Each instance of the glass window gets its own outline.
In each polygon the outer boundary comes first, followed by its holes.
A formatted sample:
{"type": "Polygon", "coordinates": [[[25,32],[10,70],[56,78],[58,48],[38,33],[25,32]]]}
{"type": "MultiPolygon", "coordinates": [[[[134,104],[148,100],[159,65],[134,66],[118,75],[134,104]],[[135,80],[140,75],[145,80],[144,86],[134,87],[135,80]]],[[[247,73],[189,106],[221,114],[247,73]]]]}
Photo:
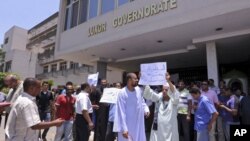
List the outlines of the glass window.
{"type": "Polygon", "coordinates": [[[44,66],[43,69],[43,73],[48,73],[48,66],[44,66]]]}
{"type": "Polygon", "coordinates": [[[129,0],[118,0],[118,6],[122,5],[129,2],[129,0]]]}
{"type": "Polygon", "coordinates": [[[9,39],[8,36],[6,39],[5,37],[4,44],[7,44],[9,39]]]}
{"type": "Polygon", "coordinates": [[[67,68],[67,62],[61,62],[60,65],[60,70],[66,70],[67,68]]]}
{"type": "Polygon", "coordinates": [[[88,4],[88,0],[81,0],[80,3],[81,3],[80,14],[80,23],[82,23],[86,21],[87,19],[88,4]]]}
{"type": "Polygon", "coordinates": [[[90,19],[97,16],[98,14],[98,0],[89,0],[89,19],[90,19]]]}
{"type": "Polygon", "coordinates": [[[108,12],[114,10],[115,6],[115,0],[102,0],[102,12],[101,13],[103,14],[108,12]]]}
{"type": "Polygon", "coordinates": [[[78,63],[70,62],[70,68],[73,69],[77,68],[79,65],[78,63]]]}
{"type": "Polygon", "coordinates": [[[79,1],[76,2],[72,4],[74,5],[71,7],[73,7],[72,12],[71,26],[71,27],[75,27],[76,26],[78,22],[77,23],[78,19],[78,13],[79,5],[79,1]]]}
{"type": "Polygon", "coordinates": [[[6,64],[5,68],[5,72],[9,72],[11,69],[11,67],[12,61],[10,61],[6,62],[5,66],[6,64]]]}
{"type": "Polygon", "coordinates": [[[57,64],[53,64],[51,67],[51,72],[56,72],[57,70],[57,64]]]}
{"type": "Polygon", "coordinates": [[[64,30],[65,30],[69,29],[70,25],[70,16],[69,11],[70,13],[70,8],[67,8],[66,10],[65,17],[65,21],[64,30]]]}

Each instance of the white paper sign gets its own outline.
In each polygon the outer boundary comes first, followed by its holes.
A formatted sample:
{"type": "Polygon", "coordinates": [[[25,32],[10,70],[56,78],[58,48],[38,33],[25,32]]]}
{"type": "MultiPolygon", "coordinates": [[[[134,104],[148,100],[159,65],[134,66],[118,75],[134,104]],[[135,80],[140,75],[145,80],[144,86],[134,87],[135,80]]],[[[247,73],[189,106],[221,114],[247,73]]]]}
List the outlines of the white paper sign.
{"type": "Polygon", "coordinates": [[[103,103],[109,103],[113,104],[117,103],[117,99],[119,92],[120,94],[121,89],[113,88],[105,88],[103,92],[102,98],[101,98],[100,102],[103,103]]]}
{"type": "Polygon", "coordinates": [[[99,72],[96,72],[98,73],[88,75],[88,77],[87,81],[90,86],[93,86],[91,85],[96,86],[97,86],[98,78],[99,72]]]}
{"type": "Polygon", "coordinates": [[[141,70],[141,74],[139,82],[140,85],[162,85],[166,83],[166,78],[167,66],[166,62],[160,62],[156,63],[142,64],[141,64],[140,68],[141,70]]]}

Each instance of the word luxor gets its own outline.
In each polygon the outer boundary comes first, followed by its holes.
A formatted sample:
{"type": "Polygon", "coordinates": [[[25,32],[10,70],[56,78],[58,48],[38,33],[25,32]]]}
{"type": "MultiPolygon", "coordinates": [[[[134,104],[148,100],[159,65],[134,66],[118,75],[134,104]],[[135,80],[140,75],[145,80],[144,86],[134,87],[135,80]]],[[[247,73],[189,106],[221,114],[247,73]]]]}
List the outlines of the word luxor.
{"type": "Polygon", "coordinates": [[[164,0],[156,4],[152,4],[139,9],[140,10],[137,10],[130,12],[118,17],[113,20],[113,27],[115,27],[115,28],[119,26],[125,25],[125,24],[129,23],[142,19],[146,17],[152,16],[161,12],[167,11],[168,9],[172,9],[177,7],[177,0],[164,0]]]}

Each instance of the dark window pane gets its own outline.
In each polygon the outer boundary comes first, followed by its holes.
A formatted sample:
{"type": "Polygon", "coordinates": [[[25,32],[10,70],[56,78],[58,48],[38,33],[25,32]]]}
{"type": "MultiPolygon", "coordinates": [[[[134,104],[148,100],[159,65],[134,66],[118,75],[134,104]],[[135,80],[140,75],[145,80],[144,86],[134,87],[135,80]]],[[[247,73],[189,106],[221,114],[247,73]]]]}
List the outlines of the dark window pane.
{"type": "Polygon", "coordinates": [[[97,16],[98,15],[97,11],[98,13],[98,0],[89,0],[90,4],[89,9],[89,19],[90,19],[97,16]]]}
{"type": "Polygon", "coordinates": [[[88,0],[81,0],[81,4],[80,17],[80,23],[82,23],[86,21],[87,19],[88,4],[88,0]]]}
{"type": "Polygon", "coordinates": [[[101,13],[103,14],[108,12],[114,10],[115,6],[115,0],[102,0],[102,12],[101,13]]]}
{"type": "Polygon", "coordinates": [[[69,5],[71,1],[72,0],[67,0],[66,6],[67,5],[69,5]]]}
{"type": "Polygon", "coordinates": [[[129,0],[118,0],[118,4],[119,6],[129,2],[129,0]]]}
{"type": "Polygon", "coordinates": [[[64,30],[67,30],[69,25],[67,24],[69,24],[68,19],[69,21],[69,8],[67,8],[66,11],[65,17],[65,21],[64,30]]]}
{"type": "Polygon", "coordinates": [[[73,5],[72,16],[71,23],[71,27],[73,27],[77,25],[78,15],[79,1],[75,2],[73,5]]]}

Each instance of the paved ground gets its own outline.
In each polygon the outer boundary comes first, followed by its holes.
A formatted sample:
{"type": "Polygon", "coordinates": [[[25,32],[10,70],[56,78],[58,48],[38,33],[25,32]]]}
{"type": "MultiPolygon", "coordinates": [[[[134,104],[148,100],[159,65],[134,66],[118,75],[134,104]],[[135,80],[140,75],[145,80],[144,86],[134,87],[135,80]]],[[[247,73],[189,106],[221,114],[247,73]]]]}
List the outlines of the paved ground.
{"type": "MultiPolygon", "coordinates": [[[[47,141],[53,141],[54,140],[56,128],[54,127],[50,128],[50,129],[47,135],[47,141]]],[[[4,123],[5,119],[3,115],[2,117],[2,121],[0,129],[0,141],[4,141],[5,137],[4,127],[4,123]]],[[[93,141],[93,134],[95,133],[91,132],[91,135],[89,141],[93,141]]]]}

